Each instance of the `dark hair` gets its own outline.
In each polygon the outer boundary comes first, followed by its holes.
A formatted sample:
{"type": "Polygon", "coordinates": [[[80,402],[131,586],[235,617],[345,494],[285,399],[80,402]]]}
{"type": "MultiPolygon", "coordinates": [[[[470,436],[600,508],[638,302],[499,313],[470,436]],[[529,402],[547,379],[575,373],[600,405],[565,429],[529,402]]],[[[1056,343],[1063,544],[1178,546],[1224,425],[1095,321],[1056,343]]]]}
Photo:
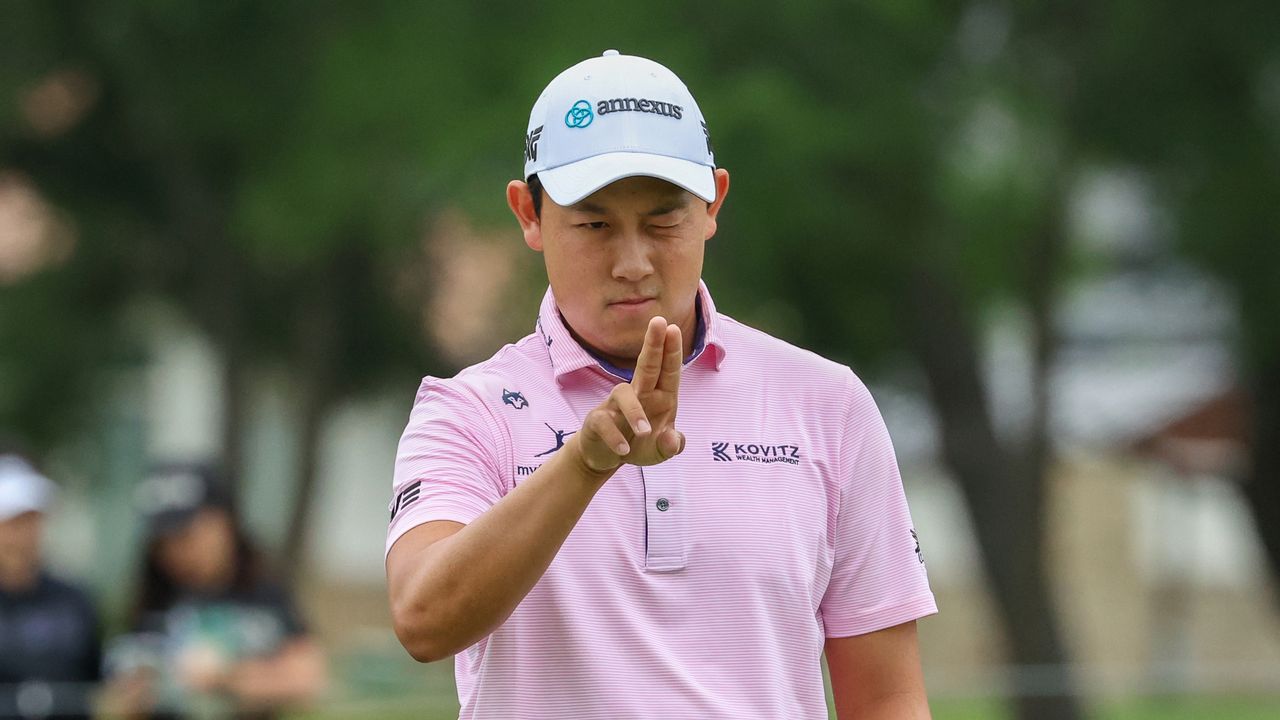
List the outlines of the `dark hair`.
{"type": "MultiPolygon", "coordinates": [[[[164,537],[151,537],[146,544],[141,572],[135,594],[135,599],[130,618],[131,626],[136,628],[150,615],[168,610],[182,597],[182,590],[165,571],[159,560],[160,545],[164,537]]],[[[244,530],[234,509],[227,507],[218,507],[229,518],[234,540],[234,572],[230,589],[237,593],[249,591],[265,577],[266,568],[263,555],[252,542],[244,530]]]]}
{"type": "Polygon", "coordinates": [[[528,177],[527,184],[532,196],[532,200],[535,211],[535,215],[540,218],[540,214],[542,205],[543,193],[543,189],[539,178],[536,173],[528,177]]]}

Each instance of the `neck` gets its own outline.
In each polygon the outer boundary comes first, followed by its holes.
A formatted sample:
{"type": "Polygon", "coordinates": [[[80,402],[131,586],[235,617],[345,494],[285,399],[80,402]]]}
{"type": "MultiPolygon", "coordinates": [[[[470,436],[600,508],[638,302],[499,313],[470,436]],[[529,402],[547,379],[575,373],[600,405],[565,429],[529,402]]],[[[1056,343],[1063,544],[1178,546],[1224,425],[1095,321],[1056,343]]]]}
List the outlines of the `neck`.
{"type": "Polygon", "coordinates": [[[39,576],[38,564],[22,558],[4,557],[0,555],[0,589],[9,592],[19,592],[29,589],[35,585],[39,576]]]}
{"type": "MultiPolygon", "coordinates": [[[[611,355],[603,352],[586,342],[561,316],[562,322],[574,340],[591,355],[613,368],[627,371],[629,378],[629,373],[634,371],[638,357],[625,358],[611,355]]],[[[682,344],[682,357],[687,361],[693,354],[702,327],[700,321],[700,301],[695,301],[695,308],[693,314],[686,320],[675,323],[681,328],[682,344]]]]}

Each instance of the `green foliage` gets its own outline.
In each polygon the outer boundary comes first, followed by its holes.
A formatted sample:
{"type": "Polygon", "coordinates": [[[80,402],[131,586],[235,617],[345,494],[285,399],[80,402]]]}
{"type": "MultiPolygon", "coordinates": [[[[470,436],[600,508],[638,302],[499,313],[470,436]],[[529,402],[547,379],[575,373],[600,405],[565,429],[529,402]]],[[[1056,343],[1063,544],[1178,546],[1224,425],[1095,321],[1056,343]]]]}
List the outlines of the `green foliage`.
{"type": "Polygon", "coordinates": [[[501,186],[520,171],[520,136],[536,92],[559,70],[608,46],[658,58],[685,77],[709,118],[718,159],[734,176],[719,236],[710,244],[706,274],[724,309],[808,346],[871,367],[902,357],[902,292],[924,265],[959,279],[975,315],[993,299],[1022,299],[1038,235],[1055,229],[1072,175],[1085,163],[1137,164],[1148,169],[1175,211],[1182,249],[1238,289],[1260,346],[1280,345],[1268,309],[1280,306],[1277,254],[1277,61],[1275,4],[1256,2],[1221,11],[1141,2],[1003,6],[889,2],[760,4],[658,2],[617,7],[610,14],[565,4],[258,2],[14,2],[0,31],[0,165],[21,170],[74,219],[81,239],[74,262],[6,299],[4,328],[38,316],[59,327],[91,326],[72,341],[47,345],[7,334],[5,421],[51,425],[61,410],[40,421],[13,403],[48,391],[14,389],[53,355],[99,362],[118,310],[131,297],[160,295],[180,305],[214,336],[261,361],[290,363],[308,351],[298,329],[304,318],[327,311],[339,378],[352,390],[429,371],[432,363],[418,316],[422,293],[403,290],[431,282],[422,239],[430,215],[457,206],[487,225],[510,227],[501,186]],[[98,97],[84,120],[57,138],[34,135],[17,110],[25,93],[50,72],[72,68],[92,78],[98,97]],[[109,302],[84,303],[72,289],[110,286],[109,302]],[[75,309],[92,306],[93,317],[74,320],[75,309]]]}

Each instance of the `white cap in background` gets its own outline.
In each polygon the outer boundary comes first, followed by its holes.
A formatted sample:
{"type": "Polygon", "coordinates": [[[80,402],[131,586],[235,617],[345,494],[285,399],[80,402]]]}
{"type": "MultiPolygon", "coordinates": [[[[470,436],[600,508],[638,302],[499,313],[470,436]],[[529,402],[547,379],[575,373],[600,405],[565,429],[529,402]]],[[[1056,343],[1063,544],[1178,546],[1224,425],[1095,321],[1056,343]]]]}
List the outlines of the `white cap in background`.
{"type": "Polygon", "coordinates": [[[55,486],[26,461],[15,455],[0,455],[0,522],[6,521],[27,512],[45,512],[53,498],[55,486]]]}

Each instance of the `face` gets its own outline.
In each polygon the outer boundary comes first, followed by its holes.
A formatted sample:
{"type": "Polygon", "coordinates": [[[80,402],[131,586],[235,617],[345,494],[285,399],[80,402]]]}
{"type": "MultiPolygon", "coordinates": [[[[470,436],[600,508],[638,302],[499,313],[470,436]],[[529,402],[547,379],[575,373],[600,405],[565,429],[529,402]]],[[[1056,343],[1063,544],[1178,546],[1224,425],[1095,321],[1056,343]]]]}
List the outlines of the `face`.
{"type": "Polygon", "coordinates": [[[521,225],[527,245],[543,254],[548,277],[563,317],[579,341],[618,367],[634,367],[649,319],[658,315],[681,326],[687,356],[692,350],[696,322],[695,301],[703,263],[705,242],[715,234],[717,213],[728,191],[728,171],[716,170],[717,200],[710,204],[669,182],[649,177],[626,178],[610,184],[576,204],[562,207],[544,193],[540,218],[534,211],[528,185],[514,180],[508,187],[508,201],[521,225]]]}
{"type": "Polygon", "coordinates": [[[4,521],[0,521],[0,561],[14,565],[35,565],[39,562],[40,546],[44,515],[35,511],[23,513],[4,521]]]}
{"type": "Polygon", "coordinates": [[[206,508],[197,513],[183,528],[159,539],[158,559],[162,568],[178,585],[197,590],[209,590],[216,589],[230,580],[235,562],[235,538],[231,520],[225,511],[217,508],[206,508]]]}

